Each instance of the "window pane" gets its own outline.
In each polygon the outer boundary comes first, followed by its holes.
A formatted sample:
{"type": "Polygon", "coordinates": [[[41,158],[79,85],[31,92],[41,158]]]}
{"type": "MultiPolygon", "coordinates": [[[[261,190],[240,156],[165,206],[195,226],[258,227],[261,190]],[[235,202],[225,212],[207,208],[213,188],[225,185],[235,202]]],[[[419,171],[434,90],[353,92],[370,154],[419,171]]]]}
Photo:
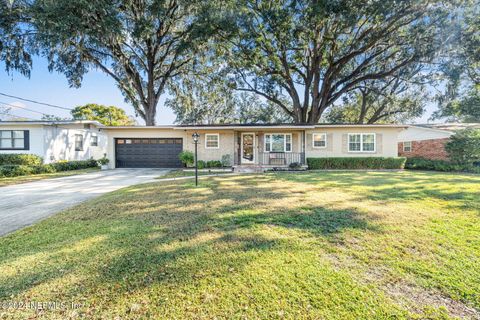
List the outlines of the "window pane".
{"type": "Polygon", "coordinates": [[[360,139],[361,141],[361,136],[360,134],[356,134],[354,135],[349,135],[349,151],[361,151],[361,146],[360,139]]]}
{"type": "Polygon", "coordinates": [[[313,138],[314,147],[325,147],[326,145],[326,135],[324,134],[315,134],[314,133],[313,138]]]}
{"type": "Polygon", "coordinates": [[[13,131],[13,138],[22,138],[23,140],[24,136],[24,131],[13,131]]]}
{"type": "Polygon", "coordinates": [[[0,138],[11,138],[12,136],[12,131],[0,131],[0,138]]]}
{"type": "Polygon", "coordinates": [[[283,135],[271,135],[272,142],[271,145],[271,151],[274,152],[284,152],[285,142],[285,136],[283,135]]]}
{"type": "Polygon", "coordinates": [[[409,152],[412,150],[411,145],[411,141],[406,141],[408,142],[404,142],[404,151],[409,152]]]}
{"type": "Polygon", "coordinates": [[[290,152],[292,149],[291,139],[291,135],[285,135],[286,142],[285,149],[286,152],[290,152]]]}
{"type": "Polygon", "coordinates": [[[207,148],[217,148],[219,146],[218,142],[219,136],[217,135],[206,135],[206,144],[207,148]]]}
{"type": "Polygon", "coordinates": [[[83,136],[81,135],[75,135],[75,150],[78,151],[82,151],[83,149],[83,136]]]}
{"type": "Polygon", "coordinates": [[[12,148],[12,140],[10,139],[0,139],[0,148],[12,148]]]}
{"type": "Polygon", "coordinates": [[[14,148],[23,149],[24,147],[24,139],[14,139],[14,148]]]}
{"type": "Polygon", "coordinates": [[[367,134],[362,136],[363,138],[363,151],[374,151],[375,149],[375,141],[374,134],[367,134]]]}
{"type": "Polygon", "coordinates": [[[265,150],[268,152],[272,151],[271,150],[271,136],[269,135],[265,135],[265,150]]]}

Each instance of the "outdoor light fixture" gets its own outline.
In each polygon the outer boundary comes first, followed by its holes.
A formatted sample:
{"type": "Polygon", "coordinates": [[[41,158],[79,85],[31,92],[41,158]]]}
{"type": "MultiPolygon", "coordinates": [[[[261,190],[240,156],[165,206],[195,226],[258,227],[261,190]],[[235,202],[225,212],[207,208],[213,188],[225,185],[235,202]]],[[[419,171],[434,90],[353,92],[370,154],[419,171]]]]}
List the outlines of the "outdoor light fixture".
{"type": "Polygon", "coordinates": [[[198,166],[197,147],[200,135],[196,132],[192,134],[192,136],[195,146],[195,182],[195,186],[198,186],[198,166]]]}

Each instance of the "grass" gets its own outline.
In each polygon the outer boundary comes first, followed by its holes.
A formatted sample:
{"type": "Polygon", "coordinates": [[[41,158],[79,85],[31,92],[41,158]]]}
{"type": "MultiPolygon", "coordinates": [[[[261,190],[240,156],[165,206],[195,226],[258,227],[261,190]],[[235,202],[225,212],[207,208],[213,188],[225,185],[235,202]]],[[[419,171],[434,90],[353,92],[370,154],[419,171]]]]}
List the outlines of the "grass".
{"type": "Polygon", "coordinates": [[[66,308],[42,310],[39,315],[30,309],[3,309],[5,317],[21,319],[37,316],[60,319],[69,317],[138,319],[149,318],[194,319],[233,318],[296,319],[447,319],[455,317],[478,318],[480,305],[480,176],[414,172],[308,172],[202,178],[200,187],[194,188],[191,179],[133,186],[103,196],[0,239],[0,301],[53,301],[67,303],[66,308]],[[71,307],[72,302],[81,306],[78,310],[71,307]]]}
{"type": "Polygon", "coordinates": [[[0,187],[10,185],[24,183],[29,182],[46,179],[56,178],[69,176],[87,173],[99,170],[99,168],[86,168],[88,169],[73,170],[69,171],[55,172],[57,173],[42,174],[22,176],[12,177],[0,177],[0,187]]]}
{"type": "MultiPolygon", "coordinates": [[[[180,169],[181,170],[173,170],[164,175],[161,176],[156,179],[159,179],[174,178],[195,176],[195,172],[190,170],[189,171],[185,171],[180,169]]],[[[198,175],[200,176],[209,175],[215,175],[230,174],[233,172],[231,171],[210,171],[212,172],[206,171],[198,171],[198,175]]]]}

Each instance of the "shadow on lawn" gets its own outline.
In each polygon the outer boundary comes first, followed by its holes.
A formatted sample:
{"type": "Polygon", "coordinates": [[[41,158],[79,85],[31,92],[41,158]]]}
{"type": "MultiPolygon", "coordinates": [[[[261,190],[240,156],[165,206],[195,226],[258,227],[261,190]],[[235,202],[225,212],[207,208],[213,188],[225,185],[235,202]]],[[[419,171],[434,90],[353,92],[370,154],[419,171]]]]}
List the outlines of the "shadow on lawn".
{"type": "Polygon", "coordinates": [[[262,183],[272,183],[272,177],[255,177],[228,178],[228,182],[219,183],[216,179],[209,180],[206,188],[192,189],[188,183],[177,182],[132,187],[76,207],[26,232],[12,234],[1,246],[15,245],[16,249],[5,255],[0,254],[0,270],[10,264],[21,264],[37,254],[44,253],[43,262],[30,268],[23,265],[21,271],[11,276],[0,276],[0,300],[22,293],[36,286],[59,280],[69,275],[78,275],[79,283],[70,283],[68,287],[57,288],[66,297],[89,295],[85,290],[91,290],[92,295],[99,286],[104,290],[126,293],[160,283],[172,283],[176,285],[209,276],[228,275],[230,268],[241,269],[263,252],[278,250],[296,250],[289,243],[288,238],[280,237],[274,232],[268,236],[262,233],[262,226],[273,226],[301,232],[327,241],[338,242],[343,232],[357,229],[375,232],[382,232],[371,222],[373,218],[353,209],[330,209],[320,206],[306,206],[301,197],[305,188],[292,189],[288,186],[276,183],[277,188],[267,187],[262,183]],[[87,243],[81,249],[70,252],[64,250],[83,242],[87,243]],[[24,237],[38,239],[38,245],[33,241],[15,242],[24,237]],[[62,223],[56,224],[54,219],[61,219],[62,223]]]}
{"type": "Polygon", "coordinates": [[[362,192],[357,192],[357,196],[354,200],[362,201],[366,199],[377,201],[402,200],[413,200],[431,198],[450,201],[446,206],[457,209],[480,208],[480,176],[470,175],[459,178],[457,174],[433,172],[419,172],[415,171],[395,172],[383,172],[379,171],[363,172],[334,172],[317,171],[313,172],[303,173],[298,174],[280,173],[274,174],[275,178],[280,179],[311,184],[321,184],[330,188],[354,188],[360,188],[362,192]],[[455,200],[461,200],[461,202],[455,202],[455,200]]]}

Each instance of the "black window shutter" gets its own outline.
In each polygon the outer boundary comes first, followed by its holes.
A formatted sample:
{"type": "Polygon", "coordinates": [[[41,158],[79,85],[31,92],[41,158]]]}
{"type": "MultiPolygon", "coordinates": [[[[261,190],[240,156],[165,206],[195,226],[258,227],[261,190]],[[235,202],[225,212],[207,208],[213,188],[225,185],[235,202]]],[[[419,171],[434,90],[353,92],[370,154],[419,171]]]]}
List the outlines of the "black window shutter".
{"type": "Polygon", "coordinates": [[[24,150],[29,150],[30,148],[30,141],[29,130],[24,130],[24,150]]]}

